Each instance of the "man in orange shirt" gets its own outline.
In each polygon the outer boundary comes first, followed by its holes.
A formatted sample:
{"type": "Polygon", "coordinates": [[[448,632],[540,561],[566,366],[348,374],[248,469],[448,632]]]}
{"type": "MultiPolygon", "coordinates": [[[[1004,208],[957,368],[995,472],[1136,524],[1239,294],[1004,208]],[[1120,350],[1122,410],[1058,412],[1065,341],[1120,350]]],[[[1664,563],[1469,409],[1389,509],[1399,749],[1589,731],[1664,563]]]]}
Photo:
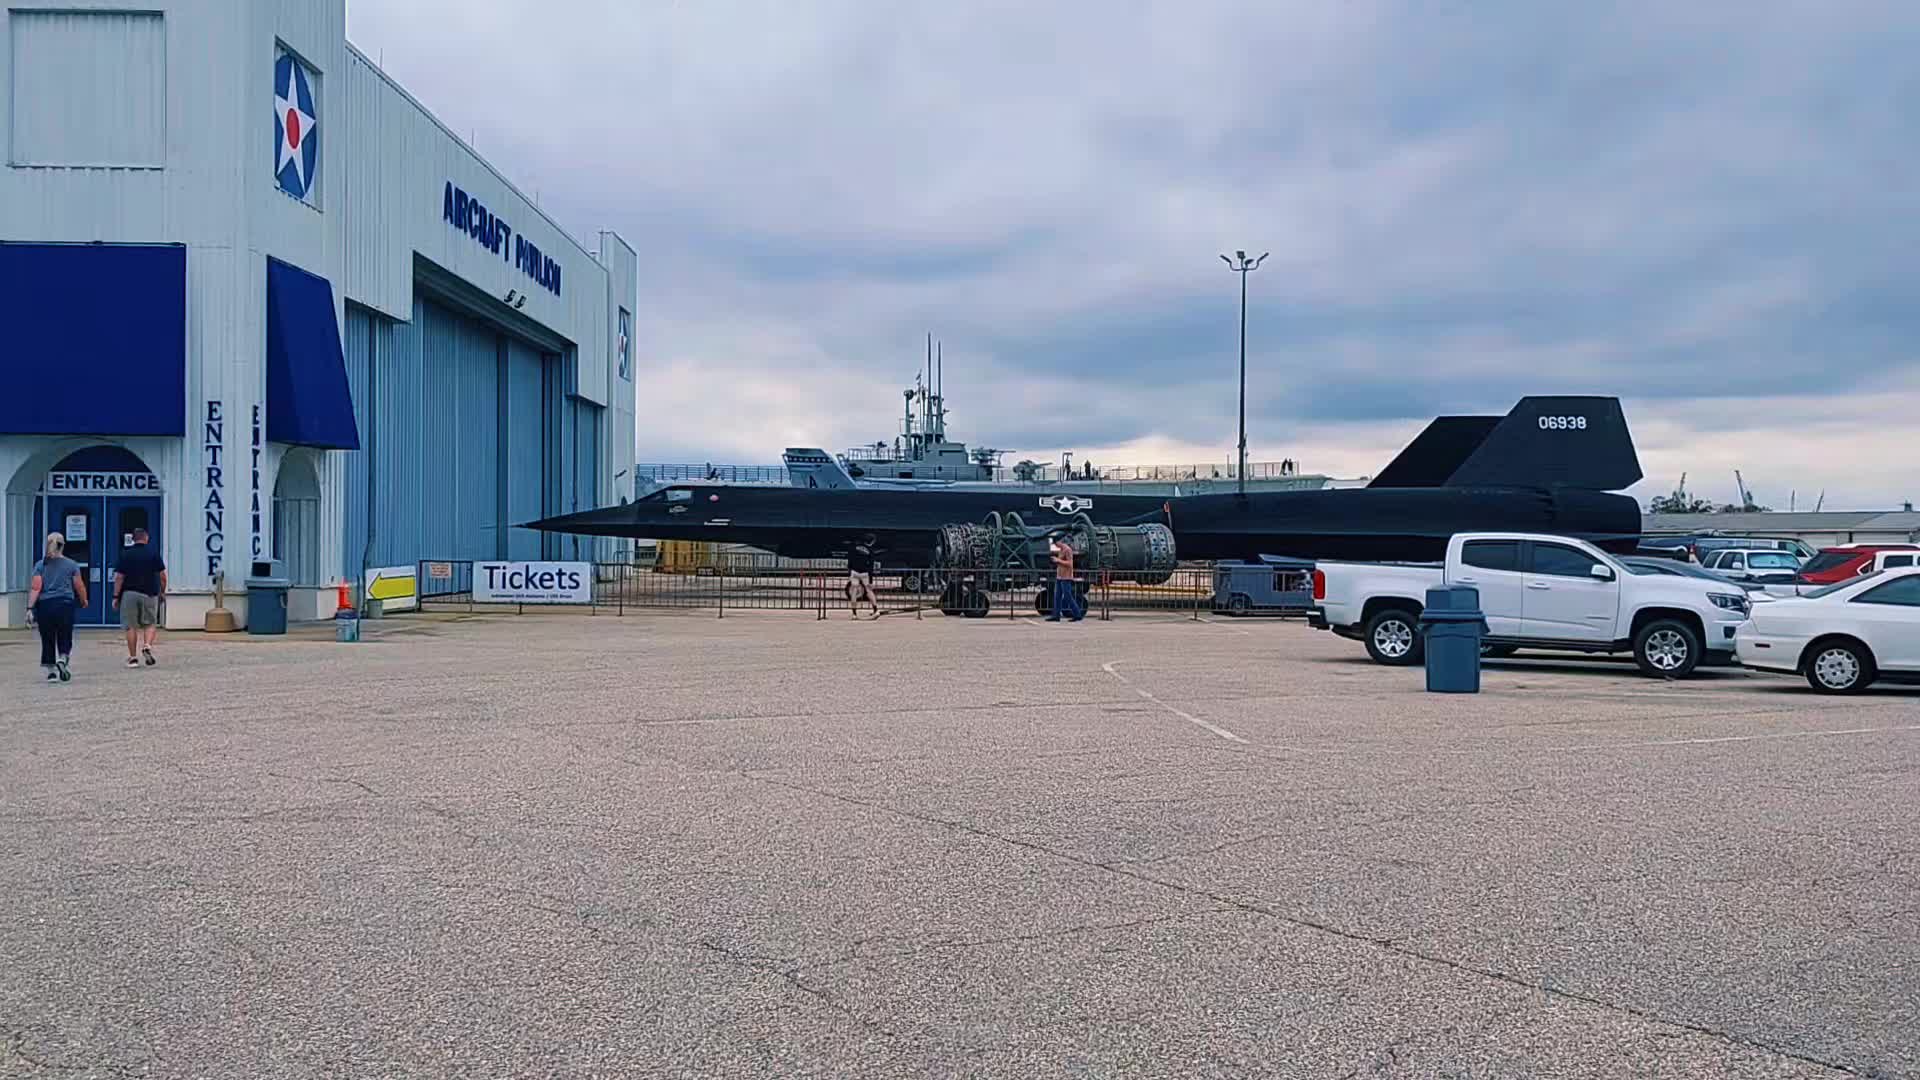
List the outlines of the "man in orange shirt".
{"type": "Polygon", "coordinates": [[[1059,621],[1063,612],[1072,621],[1081,621],[1084,617],[1084,611],[1080,606],[1074,579],[1074,548],[1062,538],[1057,537],[1050,540],[1050,552],[1056,573],[1052,606],[1047,621],[1059,621]]]}

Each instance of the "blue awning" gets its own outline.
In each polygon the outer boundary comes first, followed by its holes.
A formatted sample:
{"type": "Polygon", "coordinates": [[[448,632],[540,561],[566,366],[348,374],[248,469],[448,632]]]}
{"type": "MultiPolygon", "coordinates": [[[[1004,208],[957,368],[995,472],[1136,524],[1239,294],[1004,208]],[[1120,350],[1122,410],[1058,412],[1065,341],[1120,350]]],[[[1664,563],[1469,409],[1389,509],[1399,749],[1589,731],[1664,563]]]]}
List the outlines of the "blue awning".
{"type": "Polygon", "coordinates": [[[266,436],[269,441],[319,448],[358,450],[359,442],[331,286],[327,280],[280,261],[269,258],[267,289],[267,338],[268,352],[266,436]]]}
{"type": "Polygon", "coordinates": [[[0,398],[0,434],[147,436],[184,436],[186,419],[186,248],[178,245],[0,243],[0,355],[11,386],[0,398]]]}

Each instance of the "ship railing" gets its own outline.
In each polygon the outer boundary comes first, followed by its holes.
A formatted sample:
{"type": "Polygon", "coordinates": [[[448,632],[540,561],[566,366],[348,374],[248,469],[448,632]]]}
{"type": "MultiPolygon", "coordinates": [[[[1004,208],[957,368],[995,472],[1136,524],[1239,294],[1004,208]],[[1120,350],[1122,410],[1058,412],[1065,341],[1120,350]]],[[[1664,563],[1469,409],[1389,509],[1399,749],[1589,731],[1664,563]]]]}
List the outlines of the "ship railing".
{"type": "Polygon", "coordinates": [[[635,468],[636,480],[640,483],[711,482],[787,484],[791,481],[786,466],[752,465],[721,465],[690,463],[639,464],[635,468]]]}
{"type": "MultiPolygon", "coordinates": [[[[1239,477],[1237,468],[1231,464],[1128,466],[1096,466],[1089,470],[1083,467],[1062,468],[1059,464],[1036,464],[1030,467],[1006,466],[995,469],[995,479],[1001,482],[1056,483],[1067,482],[1187,482],[1213,480],[1236,481],[1239,477]]],[[[1249,463],[1246,476],[1251,480],[1266,480],[1301,476],[1296,466],[1283,462],[1249,463]]]]}

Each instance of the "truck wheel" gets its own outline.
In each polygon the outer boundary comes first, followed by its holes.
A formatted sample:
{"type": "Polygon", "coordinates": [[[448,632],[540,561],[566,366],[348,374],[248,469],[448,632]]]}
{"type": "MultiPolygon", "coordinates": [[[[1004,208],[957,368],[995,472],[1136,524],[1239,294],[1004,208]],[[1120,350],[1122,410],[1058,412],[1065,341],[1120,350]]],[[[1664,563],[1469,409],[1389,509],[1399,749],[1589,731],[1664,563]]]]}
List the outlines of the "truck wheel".
{"type": "Polygon", "coordinates": [[[1250,598],[1243,594],[1236,594],[1231,597],[1228,606],[1228,610],[1232,615],[1243,616],[1249,613],[1251,606],[1250,598]]]}
{"type": "Polygon", "coordinates": [[[1872,658],[1862,646],[1848,640],[1831,640],[1821,643],[1809,651],[1804,668],[1809,685],[1816,691],[1832,694],[1855,694],[1862,690],[1875,679],[1875,671],[1872,658]]]}
{"type": "Polygon", "coordinates": [[[1642,672],[1653,677],[1682,678],[1692,673],[1699,662],[1702,650],[1696,633],[1686,624],[1673,620],[1658,620],[1645,625],[1635,637],[1633,654],[1642,672]]]}
{"type": "Polygon", "coordinates": [[[1043,615],[1051,614],[1053,603],[1052,590],[1043,588],[1034,598],[1035,609],[1038,614],[1043,615]]]}
{"type": "Polygon", "coordinates": [[[1370,655],[1376,663],[1391,666],[1408,666],[1420,663],[1424,657],[1417,616],[1402,609],[1390,609],[1379,612],[1368,621],[1365,631],[1365,644],[1370,655]]]}

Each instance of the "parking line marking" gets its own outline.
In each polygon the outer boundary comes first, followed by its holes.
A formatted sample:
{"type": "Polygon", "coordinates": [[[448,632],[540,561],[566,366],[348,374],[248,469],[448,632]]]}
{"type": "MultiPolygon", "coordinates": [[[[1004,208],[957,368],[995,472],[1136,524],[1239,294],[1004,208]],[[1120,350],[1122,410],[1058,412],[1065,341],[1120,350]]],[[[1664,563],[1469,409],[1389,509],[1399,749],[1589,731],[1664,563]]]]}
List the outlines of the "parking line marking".
{"type": "Polygon", "coordinates": [[[1133,688],[1140,697],[1165,710],[1224,739],[1235,742],[1245,744],[1246,740],[1229,730],[1186,712],[1165,702],[1145,689],[1133,685],[1131,681],[1115,669],[1119,661],[1113,661],[1102,664],[1102,670],[1117,679],[1123,684],[1133,688]]]}
{"type": "Polygon", "coordinates": [[[1714,744],[1815,737],[1909,732],[1920,731],[1920,724],[1908,725],[1831,730],[1770,733],[1753,735],[1710,737],[1609,744],[1591,744],[1557,748],[1566,752],[1714,744]]]}

